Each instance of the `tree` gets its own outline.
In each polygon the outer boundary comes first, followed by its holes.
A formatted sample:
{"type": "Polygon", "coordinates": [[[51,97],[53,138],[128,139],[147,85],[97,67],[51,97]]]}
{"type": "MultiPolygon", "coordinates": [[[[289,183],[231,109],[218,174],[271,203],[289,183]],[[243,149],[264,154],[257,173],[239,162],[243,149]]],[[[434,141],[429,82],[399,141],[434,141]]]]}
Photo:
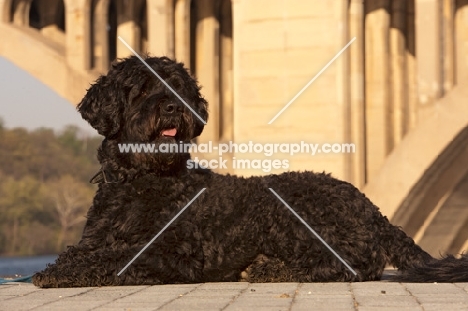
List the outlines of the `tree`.
{"type": "Polygon", "coordinates": [[[56,134],[52,129],[42,128],[31,131],[21,128],[8,129],[3,127],[0,120],[0,254],[17,255],[24,255],[52,253],[62,249],[63,245],[68,242],[74,243],[81,234],[81,227],[84,223],[84,215],[90,205],[95,188],[87,182],[99,169],[99,164],[96,159],[96,151],[103,137],[89,137],[82,134],[76,127],[70,126],[56,134]]]}
{"type": "MultiPolygon", "coordinates": [[[[27,177],[17,180],[11,177],[7,177],[0,186],[0,220],[3,224],[3,228],[8,228],[5,233],[10,243],[8,248],[2,250],[10,255],[18,253],[27,252],[23,246],[19,243],[21,234],[20,230],[22,226],[32,221],[35,215],[43,209],[43,187],[38,181],[31,177],[27,177]]],[[[29,243],[24,244],[29,246],[29,243]]]]}
{"type": "Polygon", "coordinates": [[[57,138],[60,143],[65,147],[70,150],[76,155],[80,154],[84,148],[86,142],[78,138],[80,130],[78,127],[72,125],[68,125],[70,126],[65,127],[63,131],[59,134],[57,138]]]}
{"type": "Polygon", "coordinates": [[[64,247],[64,241],[66,240],[67,234],[70,228],[85,221],[85,214],[91,203],[94,192],[93,188],[82,182],[78,181],[69,175],[61,176],[57,181],[48,183],[47,190],[48,196],[55,209],[55,214],[60,225],[60,229],[57,240],[56,251],[62,251],[64,247]]]}

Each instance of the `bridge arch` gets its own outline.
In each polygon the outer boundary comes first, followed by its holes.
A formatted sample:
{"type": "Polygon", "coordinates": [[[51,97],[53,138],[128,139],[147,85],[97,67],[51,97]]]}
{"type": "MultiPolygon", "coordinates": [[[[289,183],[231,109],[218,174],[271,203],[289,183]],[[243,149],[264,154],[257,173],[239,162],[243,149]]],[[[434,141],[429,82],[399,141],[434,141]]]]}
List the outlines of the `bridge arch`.
{"type": "Polygon", "coordinates": [[[364,191],[370,198],[393,223],[400,226],[426,249],[434,255],[438,255],[439,251],[459,252],[462,248],[467,246],[462,236],[466,237],[465,225],[468,220],[468,197],[465,192],[468,173],[468,106],[465,101],[468,97],[467,82],[459,81],[460,86],[456,86],[427,113],[431,115],[416,127],[389,156],[376,178],[364,187],[364,191]]]}

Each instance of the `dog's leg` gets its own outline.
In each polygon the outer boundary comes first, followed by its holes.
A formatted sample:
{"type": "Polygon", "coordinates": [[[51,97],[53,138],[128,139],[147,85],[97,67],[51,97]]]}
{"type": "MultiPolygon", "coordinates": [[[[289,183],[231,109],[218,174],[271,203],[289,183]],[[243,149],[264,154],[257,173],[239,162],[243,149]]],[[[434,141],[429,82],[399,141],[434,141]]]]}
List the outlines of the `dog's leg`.
{"type": "Polygon", "coordinates": [[[252,283],[279,282],[290,282],[294,281],[293,272],[290,268],[286,266],[285,262],[275,257],[268,257],[262,254],[257,256],[253,263],[242,272],[241,277],[241,281],[246,281],[252,283]]]}
{"type": "Polygon", "coordinates": [[[164,284],[173,283],[193,283],[202,282],[203,275],[204,255],[201,242],[201,236],[197,227],[188,221],[180,221],[174,227],[170,227],[134,262],[140,264],[142,268],[147,269],[150,274],[158,277],[164,284]]]}
{"type": "Polygon", "coordinates": [[[33,283],[37,286],[46,288],[55,287],[78,287],[101,286],[136,285],[151,285],[169,283],[191,283],[200,282],[202,278],[203,260],[203,254],[197,244],[193,244],[193,239],[185,238],[175,230],[168,230],[159,242],[152,245],[144,252],[118,277],[117,273],[142,249],[141,245],[130,248],[123,246],[116,250],[103,249],[99,250],[92,250],[76,247],[71,247],[64,253],[60,255],[55,264],[50,265],[44,270],[33,275],[33,283]]]}
{"type": "Polygon", "coordinates": [[[136,266],[130,267],[123,276],[117,276],[118,269],[123,267],[122,258],[129,257],[121,252],[111,251],[105,249],[97,250],[89,250],[79,246],[69,247],[68,250],[60,255],[55,264],[50,265],[42,271],[37,273],[33,276],[33,283],[37,286],[46,288],[69,287],[105,286],[128,285],[143,285],[162,284],[157,277],[149,273],[145,273],[145,270],[137,270],[136,266]]]}
{"type": "Polygon", "coordinates": [[[328,258],[327,263],[322,262],[318,265],[312,265],[308,267],[301,266],[298,261],[293,258],[289,259],[282,259],[272,256],[259,255],[249,267],[243,272],[242,276],[243,280],[253,283],[274,282],[340,282],[361,281],[360,276],[355,276],[339,262],[335,262],[334,258],[328,258]]]}
{"type": "Polygon", "coordinates": [[[101,257],[98,261],[95,261],[98,256],[95,252],[87,252],[84,250],[70,250],[70,247],[68,251],[60,255],[55,264],[52,264],[42,271],[37,273],[33,277],[33,283],[37,286],[45,288],[70,287],[100,286],[109,285],[120,285],[120,280],[116,278],[115,273],[109,272],[109,267],[115,265],[115,259],[109,258],[104,262],[101,261],[101,257]]]}

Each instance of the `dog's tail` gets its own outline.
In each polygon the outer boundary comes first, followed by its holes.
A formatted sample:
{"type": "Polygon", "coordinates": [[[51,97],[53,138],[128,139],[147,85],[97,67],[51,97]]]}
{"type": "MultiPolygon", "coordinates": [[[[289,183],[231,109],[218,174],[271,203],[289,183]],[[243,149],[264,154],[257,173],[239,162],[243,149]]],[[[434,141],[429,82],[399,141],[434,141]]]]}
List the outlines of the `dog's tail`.
{"type": "Polygon", "coordinates": [[[437,259],[433,259],[428,262],[416,265],[392,277],[391,281],[406,282],[413,282],[417,283],[434,282],[444,283],[451,282],[468,282],[468,254],[464,254],[458,259],[451,255],[449,255],[439,260],[437,259]]]}
{"type": "Polygon", "coordinates": [[[399,269],[399,273],[391,277],[390,281],[405,282],[416,282],[421,283],[438,282],[442,283],[455,282],[468,282],[468,254],[464,254],[459,258],[455,258],[452,254],[440,259],[436,259],[431,256],[415,243],[413,239],[408,236],[399,228],[388,223],[388,228],[384,237],[384,246],[387,251],[390,263],[399,269]]]}

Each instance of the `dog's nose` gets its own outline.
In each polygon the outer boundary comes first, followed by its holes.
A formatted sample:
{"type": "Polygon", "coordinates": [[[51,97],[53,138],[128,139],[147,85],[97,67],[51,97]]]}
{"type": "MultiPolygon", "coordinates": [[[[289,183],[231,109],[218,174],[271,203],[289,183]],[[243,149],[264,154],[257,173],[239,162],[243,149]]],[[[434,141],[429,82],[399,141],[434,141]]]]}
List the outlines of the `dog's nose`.
{"type": "Polygon", "coordinates": [[[182,112],[183,108],[181,107],[177,104],[173,102],[164,102],[161,107],[162,113],[167,114],[173,114],[178,112],[182,112]]]}

